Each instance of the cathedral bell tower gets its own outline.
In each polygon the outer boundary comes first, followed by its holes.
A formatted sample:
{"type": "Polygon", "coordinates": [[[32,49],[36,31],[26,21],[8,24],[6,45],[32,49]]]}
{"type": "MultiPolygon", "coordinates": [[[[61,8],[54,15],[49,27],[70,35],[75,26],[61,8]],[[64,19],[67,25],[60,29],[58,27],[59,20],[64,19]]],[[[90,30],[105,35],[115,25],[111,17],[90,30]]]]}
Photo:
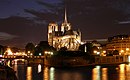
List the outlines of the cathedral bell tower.
{"type": "Polygon", "coordinates": [[[58,31],[58,25],[55,23],[49,23],[48,30],[48,42],[50,46],[53,46],[53,38],[55,34],[55,31],[58,31]]]}

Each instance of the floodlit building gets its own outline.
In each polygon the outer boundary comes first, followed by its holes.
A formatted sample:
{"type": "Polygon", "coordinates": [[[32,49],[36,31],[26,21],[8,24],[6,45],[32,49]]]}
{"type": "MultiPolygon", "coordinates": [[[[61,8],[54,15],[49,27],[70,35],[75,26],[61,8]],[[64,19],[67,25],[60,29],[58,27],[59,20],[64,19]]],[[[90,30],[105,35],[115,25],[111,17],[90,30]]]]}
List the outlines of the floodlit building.
{"type": "Polygon", "coordinates": [[[81,42],[81,34],[80,30],[76,31],[72,30],[72,28],[71,24],[67,21],[67,17],[66,10],[65,11],[64,21],[61,26],[62,27],[58,27],[58,24],[56,23],[49,23],[48,28],[48,42],[50,46],[52,46],[58,50],[60,50],[60,48],[65,47],[68,49],[66,50],[74,51],[78,50],[79,46],[81,42]]]}
{"type": "Polygon", "coordinates": [[[130,54],[130,36],[128,35],[116,35],[118,36],[109,37],[108,40],[108,44],[106,46],[107,50],[111,51],[118,50],[121,55],[126,55],[130,54]]]}

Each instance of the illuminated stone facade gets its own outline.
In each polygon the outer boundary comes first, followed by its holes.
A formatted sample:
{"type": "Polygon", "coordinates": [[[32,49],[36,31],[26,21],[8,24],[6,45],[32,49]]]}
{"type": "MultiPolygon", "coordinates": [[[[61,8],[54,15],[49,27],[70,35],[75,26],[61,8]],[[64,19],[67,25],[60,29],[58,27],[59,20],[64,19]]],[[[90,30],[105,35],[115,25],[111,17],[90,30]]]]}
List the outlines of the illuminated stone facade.
{"type": "Polygon", "coordinates": [[[62,27],[58,27],[58,24],[56,23],[49,23],[48,30],[48,42],[50,46],[52,46],[58,50],[63,47],[65,47],[68,49],[66,50],[74,51],[78,50],[78,48],[81,42],[81,34],[80,30],[76,31],[73,31],[70,24],[69,22],[68,24],[66,12],[65,10],[65,16],[64,21],[61,26],[62,27]]]}
{"type": "Polygon", "coordinates": [[[115,36],[108,38],[108,44],[106,46],[107,50],[111,51],[118,50],[120,54],[125,55],[126,55],[130,54],[130,36],[128,35],[119,35],[115,36]]]}

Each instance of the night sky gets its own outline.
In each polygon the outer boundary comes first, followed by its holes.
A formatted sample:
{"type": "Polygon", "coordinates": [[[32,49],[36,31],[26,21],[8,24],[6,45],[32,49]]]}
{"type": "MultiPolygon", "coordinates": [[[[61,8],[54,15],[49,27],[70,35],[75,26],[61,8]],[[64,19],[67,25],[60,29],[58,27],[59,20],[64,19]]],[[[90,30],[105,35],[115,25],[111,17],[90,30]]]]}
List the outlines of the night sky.
{"type": "Polygon", "coordinates": [[[91,39],[102,39],[110,37],[115,35],[126,34],[130,35],[130,0],[64,0],[14,0],[0,0],[0,44],[2,45],[11,46],[22,47],[22,48],[29,42],[33,42],[31,43],[37,44],[41,41],[47,40],[47,27],[50,22],[57,22],[60,26],[64,19],[64,12],[65,6],[67,10],[68,20],[71,24],[73,29],[75,30],[79,28],[81,30],[82,34],[82,40],[91,39]]]}

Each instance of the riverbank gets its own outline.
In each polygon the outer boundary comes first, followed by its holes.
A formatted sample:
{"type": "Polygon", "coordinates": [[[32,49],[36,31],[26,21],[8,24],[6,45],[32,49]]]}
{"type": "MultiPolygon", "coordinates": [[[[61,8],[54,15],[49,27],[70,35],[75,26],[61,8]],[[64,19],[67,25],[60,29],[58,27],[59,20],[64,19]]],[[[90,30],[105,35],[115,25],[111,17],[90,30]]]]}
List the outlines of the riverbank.
{"type": "Polygon", "coordinates": [[[80,67],[84,66],[97,65],[110,65],[108,64],[112,65],[117,64],[128,63],[129,61],[129,56],[127,55],[121,55],[111,56],[107,56],[91,55],[87,55],[86,53],[73,51],[59,51],[61,52],[57,52],[57,55],[53,55],[47,56],[49,55],[45,56],[44,61],[44,65],[46,66],[61,67],[80,67]]]}

